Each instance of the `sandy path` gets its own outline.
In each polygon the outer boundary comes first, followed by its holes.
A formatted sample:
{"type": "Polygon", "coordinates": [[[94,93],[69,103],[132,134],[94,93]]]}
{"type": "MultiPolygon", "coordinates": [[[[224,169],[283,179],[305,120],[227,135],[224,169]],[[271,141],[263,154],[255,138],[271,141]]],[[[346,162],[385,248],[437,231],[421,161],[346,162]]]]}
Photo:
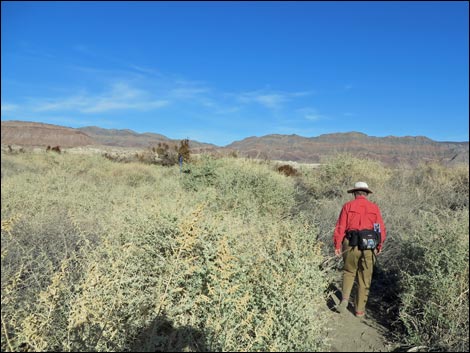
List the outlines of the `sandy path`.
{"type": "Polygon", "coordinates": [[[361,319],[355,317],[353,307],[350,302],[347,313],[340,314],[334,308],[341,298],[341,291],[337,288],[341,288],[341,271],[337,270],[332,273],[334,276],[334,281],[329,290],[330,294],[326,305],[329,311],[331,332],[330,330],[327,338],[331,346],[331,352],[388,352],[393,350],[393,346],[385,339],[387,329],[376,321],[373,314],[374,306],[368,306],[366,312],[370,313],[365,318],[361,319]]]}

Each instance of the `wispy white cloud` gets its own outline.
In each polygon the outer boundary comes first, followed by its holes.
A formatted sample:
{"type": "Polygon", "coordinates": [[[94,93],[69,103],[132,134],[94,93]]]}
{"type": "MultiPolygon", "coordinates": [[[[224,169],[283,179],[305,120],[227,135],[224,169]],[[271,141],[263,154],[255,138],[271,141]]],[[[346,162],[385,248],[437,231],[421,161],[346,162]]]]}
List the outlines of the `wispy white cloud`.
{"type": "MultiPolygon", "coordinates": [[[[209,124],[227,124],[234,121],[245,121],[246,116],[253,116],[253,108],[262,107],[268,110],[267,114],[271,114],[275,120],[281,123],[287,120],[282,117],[295,115],[295,106],[316,92],[309,90],[275,90],[270,87],[261,88],[257,90],[232,92],[221,90],[202,80],[191,80],[176,74],[158,72],[156,68],[130,63],[119,62],[119,65],[105,67],[68,64],[67,69],[72,70],[81,77],[81,81],[89,84],[86,88],[68,87],[62,91],[45,90],[42,97],[23,98],[22,109],[27,113],[39,117],[48,115],[50,121],[54,116],[67,124],[67,119],[62,117],[72,117],[71,123],[77,125],[92,125],[95,117],[109,117],[113,114],[125,111],[142,112],[156,112],[165,107],[171,107],[165,110],[170,115],[200,121],[209,124]]],[[[322,118],[316,111],[305,111],[305,119],[315,120],[322,118]]],[[[93,54],[88,47],[77,45],[74,50],[83,54],[93,54]]]]}
{"type": "Polygon", "coordinates": [[[298,97],[309,96],[315,94],[316,92],[312,90],[308,90],[310,91],[302,91],[289,93],[290,96],[294,97],[298,97]]]}
{"type": "Polygon", "coordinates": [[[317,121],[323,119],[323,116],[317,114],[311,113],[313,114],[307,114],[305,115],[305,119],[312,121],[317,121]]]}
{"type": "Polygon", "coordinates": [[[157,109],[168,105],[170,101],[162,100],[146,101],[132,102],[120,102],[116,100],[110,99],[105,98],[93,104],[88,107],[79,110],[84,113],[100,113],[109,111],[124,110],[132,110],[147,111],[157,109]]]}
{"type": "Polygon", "coordinates": [[[206,87],[193,87],[187,86],[189,87],[178,87],[174,88],[169,91],[169,95],[175,98],[179,98],[184,99],[200,97],[202,97],[200,96],[209,92],[209,89],[206,87]]]}
{"type": "Polygon", "coordinates": [[[79,110],[89,105],[90,98],[84,95],[75,95],[68,97],[56,99],[45,98],[47,99],[36,98],[32,105],[32,110],[35,112],[63,111],[79,110]]]}
{"type": "Polygon", "coordinates": [[[13,112],[17,110],[18,110],[19,106],[15,104],[6,103],[2,103],[1,106],[1,111],[2,115],[4,113],[13,112]]]}
{"type": "Polygon", "coordinates": [[[39,112],[58,111],[77,111],[83,113],[100,113],[119,110],[132,110],[147,111],[160,108],[171,103],[165,99],[156,99],[148,92],[144,90],[135,88],[124,82],[120,82],[113,85],[110,90],[99,95],[93,95],[85,93],[80,94],[58,99],[49,99],[37,104],[33,107],[33,111],[39,112]]]}
{"type": "MultiPolygon", "coordinates": [[[[287,91],[276,91],[268,87],[257,90],[231,93],[218,90],[205,81],[188,79],[176,74],[165,74],[152,67],[148,67],[131,63],[121,63],[122,68],[129,68],[118,72],[105,69],[84,67],[74,67],[80,71],[111,79],[116,77],[148,87],[154,92],[160,93],[160,99],[146,106],[153,108],[175,103],[175,106],[181,108],[186,105],[197,106],[215,115],[224,115],[238,112],[248,105],[256,104],[272,111],[282,110],[290,102],[306,97],[315,93],[311,90],[287,91]],[[158,80],[149,77],[149,75],[158,75],[158,80]]],[[[83,112],[96,112],[114,109],[137,109],[136,105],[128,102],[110,102],[106,97],[97,102],[95,106],[86,108],[83,112]]]]}
{"type": "Polygon", "coordinates": [[[101,51],[84,44],[77,44],[72,47],[72,50],[81,55],[100,59],[114,64],[112,69],[91,68],[75,66],[75,68],[82,69],[86,71],[100,71],[104,73],[108,73],[111,71],[117,71],[124,72],[128,74],[134,74],[136,73],[159,77],[163,74],[154,68],[127,62],[122,60],[118,57],[104,55],[101,51]],[[120,69],[116,69],[116,65],[120,69]]]}
{"type": "Polygon", "coordinates": [[[297,112],[305,119],[311,121],[317,121],[326,119],[328,118],[324,115],[320,114],[317,109],[311,107],[307,107],[305,108],[297,109],[297,112]]]}
{"type": "Polygon", "coordinates": [[[240,99],[243,102],[249,102],[251,101],[256,102],[268,108],[273,109],[279,109],[282,105],[282,104],[288,100],[286,96],[278,94],[254,94],[250,95],[246,95],[240,99]]]}
{"type": "Polygon", "coordinates": [[[205,82],[201,81],[196,81],[184,80],[179,78],[167,83],[169,87],[174,86],[168,90],[168,98],[176,104],[189,104],[198,106],[203,109],[208,113],[215,116],[231,114],[240,111],[241,108],[238,102],[234,102],[234,95],[228,94],[214,90],[212,87],[205,82]]]}
{"type": "Polygon", "coordinates": [[[222,107],[218,106],[216,110],[214,112],[215,114],[222,115],[230,114],[238,112],[242,109],[241,108],[240,106],[230,106],[222,107]]]}
{"type": "Polygon", "coordinates": [[[257,90],[259,91],[243,92],[236,95],[237,100],[242,103],[257,103],[269,109],[280,109],[289,101],[296,97],[300,97],[310,95],[314,93],[311,91],[287,92],[272,92],[268,90],[257,90]]]}
{"type": "Polygon", "coordinates": [[[156,76],[161,76],[161,73],[158,71],[152,68],[142,66],[138,65],[130,64],[130,68],[134,70],[142,73],[151,75],[156,76]]]}
{"type": "Polygon", "coordinates": [[[170,97],[177,99],[189,99],[200,100],[201,97],[204,98],[210,97],[213,94],[212,89],[207,83],[203,81],[199,81],[184,79],[180,78],[182,77],[167,76],[162,79],[162,81],[167,90],[170,97]]]}

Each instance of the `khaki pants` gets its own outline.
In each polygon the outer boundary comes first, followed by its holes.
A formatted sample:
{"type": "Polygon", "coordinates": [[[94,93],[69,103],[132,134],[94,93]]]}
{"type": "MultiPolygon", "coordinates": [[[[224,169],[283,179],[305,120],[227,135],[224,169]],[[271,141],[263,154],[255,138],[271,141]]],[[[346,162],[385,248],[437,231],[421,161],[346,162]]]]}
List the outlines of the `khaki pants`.
{"type": "Polygon", "coordinates": [[[342,291],[343,299],[349,298],[351,293],[354,282],[357,274],[358,279],[357,284],[358,282],[357,294],[355,297],[355,307],[356,312],[361,312],[365,311],[365,307],[367,302],[372,278],[374,261],[372,250],[366,250],[362,251],[357,249],[357,247],[352,248],[349,246],[349,242],[345,237],[342,246],[344,264],[343,273],[343,282],[342,291]]]}

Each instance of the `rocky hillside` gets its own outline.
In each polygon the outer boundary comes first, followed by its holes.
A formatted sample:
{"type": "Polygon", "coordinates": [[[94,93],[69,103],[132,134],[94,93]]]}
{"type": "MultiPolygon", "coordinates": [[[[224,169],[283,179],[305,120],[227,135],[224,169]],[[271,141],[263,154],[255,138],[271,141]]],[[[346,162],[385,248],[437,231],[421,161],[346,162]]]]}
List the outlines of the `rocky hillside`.
{"type": "Polygon", "coordinates": [[[11,121],[1,121],[1,145],[8,145],[35,146],[54,146],[58,145],[62,147],[75,147],[95,144],[95,141],[91,137],[79,130],[71,128],[55,125],[31,122],[11,121]]]}
{"type": "MultiPolygon", "coordinates": [[[[58,145],[62,147],[76,147],[93,145],[96,146],[109,146],[139,148],[146,148],[155,146],[159,143],[178,144],[180,140],[172,140],[163,135],[152,133],[138,133],[128,129],[119,130],[117,129],[107,129],[96,127],[72,128],[48,124],[32,122],[14,121],[1,121],[1,145],[35,146],[42,147],[58,145]]],[[[190,140],[190,146],[195,151],[210,150],[214,148],[214,145],[190,140]]]]}
{"type": "MultiPolygon", "coordinates": [[[[225,147],[218,147],[214,145],[190,140],[190,147],[194,153],[206,152],[227,154],[235,152],[240,156],[312,163],[318,163],[325,157],[341,152],[348,152],[357,157],[366,157],[382,161],[387,164],[416,164],[423,161],[435,160],[448,164],[469,163],[469,142],[438,142],[422,136],[393,137],[395,136],[379,137],[369,136],[359,132],[326,134],[315,137],[304,137],[296,135],[268,135],[260,137],[250,137],[233,143],[225,147]]],[[[42,146],[49,146],[73,147],[93,145],[98,146],[110,146],[136,148],[146,148],[155,146],[159,143],[178,144],[179,140],[173,140],[163,135],[155,133],[140,133],[130,130],[105,129],[97,127],[72,128],[40,123],[13,121],[1,121],[1,145],[42,146]]]]}
{"type": "Polygon", "coordinates": [[[77,129],[92,138],[96,144],[112,146],[131,147],[145,147],[160,142],[170,143],[171,140],[163,135],[151,133],[140,134],[128,129],[121,130],[115,129],[106,129],[93,126],[94,127],[86,127],[77,129]]]}
{"type": "Polygon", "coordinates": [[[434,160],[449,163],[460,162],[469,163],[469,142],[438,142],[422,136],[412,137],[413,136],[399,137],[390,136],[384,137],[373,137],[357,132],[328,134],[309,138],[296,135],[270,135],[259,137],[251,137],[229,144],[227,148],[235,150],[241,155],[253,157],[304,162],[320,162],[323,157],[340,152],[348,152],[356,156],[378,159],[387,164],[397,164],[402,163],[413,164],[428,160],[434,160]]]}

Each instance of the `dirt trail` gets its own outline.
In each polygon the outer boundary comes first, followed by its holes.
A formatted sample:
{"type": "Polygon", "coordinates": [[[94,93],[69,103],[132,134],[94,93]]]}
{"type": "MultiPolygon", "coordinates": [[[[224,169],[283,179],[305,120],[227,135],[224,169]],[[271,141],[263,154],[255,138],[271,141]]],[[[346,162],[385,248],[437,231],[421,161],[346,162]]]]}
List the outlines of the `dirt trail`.
{"type": "Polygon", "coordinates": [[[326,305],[330,313],[330,326],[333,330],[327,335],[331,346],[331,352],[388,352],[393,351],[393,345],[387,341],[386,336],[387,329],[373,318],[377,316],[372,314],[373,308],[367,307],[366,317],[361,319],[355,317],[353,305],[350,303],[347,313],[339,314],[335,309],[336,304],[338,304],[341,298],[341,271],[338,270],[334,272],[335,281],[330,287],[330,294],[326,305]]]}

